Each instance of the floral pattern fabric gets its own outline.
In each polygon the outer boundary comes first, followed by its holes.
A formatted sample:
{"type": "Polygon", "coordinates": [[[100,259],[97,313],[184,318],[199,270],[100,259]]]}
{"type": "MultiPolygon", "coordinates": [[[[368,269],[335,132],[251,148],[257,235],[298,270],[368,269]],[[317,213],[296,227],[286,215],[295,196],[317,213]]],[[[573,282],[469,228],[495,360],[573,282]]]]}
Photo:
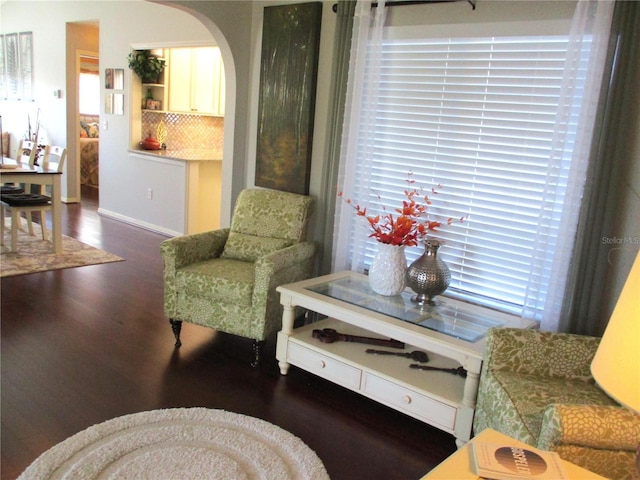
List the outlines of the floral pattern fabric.
{"type": "Polygon", "coordinates": [[[640,442],[640,416],[618,405],[597,386],[590,374],[590,364],[599,343],[599,338],[568,334],[519,329],[499,328],[488,331],[487,348],[482,369],[474,422],[474,431],[479,432],[487,428],[492,428],[538,448],[555,451],[563,458],[608,478],[621,479],[631,478],[635,465],[635,450],[640,442]]]}
{"type": "Polygon", "coordinates": [[[312,200],[308,196],[276,191],[255,189],[241,192],[235,207],[231,228],[180,237],[164,241],[160,247],[164,261],[165,313],[170,319],[194,323],[256,340],[263,340],[281,328],[281,311],[276,286],[309,278],[312,274],[316,245],[312,242],[304,241],[312,208],[312,200]]]}

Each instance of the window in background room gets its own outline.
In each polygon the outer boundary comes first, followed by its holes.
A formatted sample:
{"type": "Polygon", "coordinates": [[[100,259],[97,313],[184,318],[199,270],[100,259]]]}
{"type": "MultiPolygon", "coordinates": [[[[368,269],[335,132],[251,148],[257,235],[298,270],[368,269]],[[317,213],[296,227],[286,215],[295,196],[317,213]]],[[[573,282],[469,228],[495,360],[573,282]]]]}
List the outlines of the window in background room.
{"type": "MultiPolygon", "coordinates": [[[[587,71],[588,47],[583,53],[573,79],[576,93],[567,104],[561,105],[569,39],[567,35],[473,36],[422,38],[394,34],[390,27],[383,42],[377,103],[373,112],[375,133],[372,147],[358,148],[355,157],[354,186],[348,193],[371,214],[382,213],[381,204],[394,208],[402,203],[408,171],[417,185],[430,189],[432,185],[443,184],[439,194],[432,196],[431,216],[445,224],[448,217],[468,216],[464,223],[443,227],[434,236],[445,241],[440,253],[451,269],[452,281],[446,294],[519,315],[528,309],[531,317],[540,320],[551,275],[551,264],[556,241],[563,231],[562,215],[582,97],[587,71]],[[557,129],[560,107],[568,110],[562,130],[557,129]],[[558,159],[557,147],[559,140],[563,145],[558,159]],[[533,296],[534,305],[527,304],[533,296]]],[[[347,242],[355,260],[352,269],[365,271],[378,249],[363,220],[352,221],[348,235],[340,235],[338,241],[347,242]]],[[[420,246],[406,250],[409,264],[422,253],[420,246]]]]}
{"type": "Polygon", "coordinates": [[[100,111],[100,86],[99,63],[98,58],[92,57],[83,57],[81,59],[81,63],[79,79],[79,113],[89,115],[99,115],[100,111]]]}
{"type": "Polygon", "coordinates": [[[100,91],[100,79],[99,75],[81,73],[79,81],[79,111],[84,114],[99,115],[100,109],[100,101],[99,97],[100,91]]]}

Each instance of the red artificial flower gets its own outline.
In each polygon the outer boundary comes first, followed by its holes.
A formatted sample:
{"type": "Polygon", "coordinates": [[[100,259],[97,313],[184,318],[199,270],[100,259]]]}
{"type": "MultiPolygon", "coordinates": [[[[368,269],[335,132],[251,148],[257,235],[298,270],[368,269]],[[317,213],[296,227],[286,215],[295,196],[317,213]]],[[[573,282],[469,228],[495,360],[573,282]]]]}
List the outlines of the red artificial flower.
{"type": "MultiPolygon", "coordinates": [[[[428,207],[432,203],[427,195],[423,195],[412,185],[416,182],[410,177],[413,173],[409,172],[406,182],[411,188],[404,191],[406,198],[402,203],[402,207],[393,210],[399,215],[395,216],[391,213],[373,216],[367,216],[366,208],[362,208],[358,205],[352,205],[351,199],[345,199],[342,191],[338,192],[338,196],[355,209],[357,215],[366,218],[372,230],[371,237],[382,243],[401,246],[416,246],[420,238],[442,226],[440,222],[424,219],[428,212],[428,207]]],[[[439,184],[430,190],[436,195],[443,185],[439,184]]],[[[447,218],[447,225],[453,224],[453,218],[447,218]]],[[[460,223],[465,219],[461,216],[460,223]]],[[[386,212],[386,206],[382,209],[386,212]]]]}

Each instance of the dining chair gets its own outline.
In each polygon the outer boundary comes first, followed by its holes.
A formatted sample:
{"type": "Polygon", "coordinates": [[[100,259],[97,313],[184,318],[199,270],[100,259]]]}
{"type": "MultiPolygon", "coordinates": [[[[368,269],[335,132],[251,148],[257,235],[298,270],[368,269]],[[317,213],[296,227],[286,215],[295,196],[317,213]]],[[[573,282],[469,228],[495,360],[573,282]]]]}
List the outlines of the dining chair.
{"type": "Polygon", "coordinates": [[[32,141],[25,140],[21,140],[16,153],[16,159],[17,163],[27,164],[31,166],[35,165],[37,156],[38,146],[36,142],[32,141]]]}
{"type": "MultiPolygon", "coordinates": [[[[27,164],[30,166],[34,166],[37,152],[37,145],[34,141],[21,140],[16,153],[16,162],[19,164],[27,164]]],[[[0,194],[15,194],[24,193],[24,188],[18,185],[14,185],[13,183],[2,184],[0,188],[0,194]]],[[[4,216],[1,220],[4,221],[4,216]]]]}
{"type": "MultiPolygon", "coordinates": [[[[67,154],[66,152],[66,148],[58,146],[47,146],[45,148],[42,166],[44,170],[53,170],[57,172],[62,173],[67,154]]],[[[51,209],[51,202],[50,204],[51,193],[46,190],[48,186],[40,185],[39,195],[49,197],[48,208],[39,212],[40,217],[42,224],[42,230],[43,240],[47,240],[46,222],[44,221],[45,217],[45,211],[51,209]]],[[[30,235],[34,235],[32,223],[32,215],[27,214],[27,222],[30,235]]],[[[33,211],[37,211],[35,207],[33,211]]]]}
{"type": "MultiPolygon", "coordinates": [[[[21,139],[16,152],[16,156],[15,160],[18,165],[25,164],[30,166],[34,166],[37,152],[37,147],[36,142],[21,139]]],[[[0,195],[11,194],[21,194],[25,192],[24,186],[15,184],[10,182],[11,183],[3,183],[0,187],[0,195]]],[[[0,209],[0,218],[2,230],[4,233],[5,219],[4,209],[0,209]]],[[[2,234],[2,239],[4,238],[2,234]]]]}
{"type": "MultiPolygon", "coordinates": [[[[11,215],[11,251],[16,251],[17,247],[17,232],[20,227],[20,213],[24,212],[26,217],[29,235],[34,235],[33,226],[33,212],[39,212],[40,222],[43,240],[47,242],[48,236],[46,222],[46,212],[52,209],[51,197],[47,195],[44,185],[41,185],[39,190],[35,193],[31,189],[31,185],[27,184],[25,187],[25,193],[19,194],[10,194],[0,196],[0,203],[3,219],[5,209],[9,211],[11,215]]],[[[42,164],[42,168],[62,173],[67,154],[66,148],[57,146],[46,146],[44,150],[44,155],[42,164]]]]}

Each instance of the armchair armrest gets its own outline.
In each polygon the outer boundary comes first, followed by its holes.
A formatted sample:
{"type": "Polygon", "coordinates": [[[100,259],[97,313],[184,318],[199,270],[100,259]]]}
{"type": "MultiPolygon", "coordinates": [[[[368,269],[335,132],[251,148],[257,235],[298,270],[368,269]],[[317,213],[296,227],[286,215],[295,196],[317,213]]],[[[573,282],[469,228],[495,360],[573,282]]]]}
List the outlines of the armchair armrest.
{"type": "Polygon", "coordinates": [[[601,450],[624,451],[635,452],[640,442],[640,416],[623,406],[581,405],[555,404],[546,408],[543,419],[540,436],[538,440],[538,448],[555,451],[562,445],[574,445],[601,450]]]}
{"type": "Polygon", "coordinates": [[[279,298],[275,291],[278,286],[310,278],[313,271],[313,265],[317,247],[314,242],[305,241],[271,253],[259,258],[255,263],[255,278],[253,298],[253,306],[259,311],[264,312],[267,330],[277,329],[271,322],[278,322],[280,309],[279,298]]]}
{"type": "Polygon", "coordinates": [[[167,316],[172,319],[176,314],[177,293],[176,286],[176,271],[180,268],[195,263],[220,256],[228,237],[229,229],[223,229],[178,237],[162,241],[160,248],[164,263],[164,308],[167,316]]]}
{"type": "Polygon", "coordinates": [[[314,259],[317,247],[315,243],[307,241],[295,244],[286,248],[273,252],[258,259],[255,263],[255,275],[254,302],[257,300],[256,295],[265,296],[270,289],[274,289],[280,285],[308,278],[311,273],[314,259]]]}
{"type": "Polygon", "coordinates": [[[487,348],[484,360],[483,370],[508,370],[519,373],[540,376],[570,379],[577,379],[589,382],[593,381],[590,371],[590,365],[599,344],[600,338],[573,334],[549,332],[527,329],[505,328],[494,328],[489,331],[487,338],[487,348]]]}
{"type": "Polygon", "coordinates": [[[225,245],[229,232],[229,228],[194,234],[177,237],[166,240],[161,243],[161,253],[165,262],[165,270],[169,267],[176,269],[198,262],[213,258],[219,257],[225,245]]]}
{"type": "MultiPolygon", "coordinates": [[[[288,247],[276,251],[259,258],[256,262],[256,270],[264,269],[273,273],[281,271],[293,266],[304,264],[305,261],[313,260],[318,246],[313,242],[308,241],[298,243],[288,247]]],[[[294,278],[296,274],[292,274],[294,278]]]]}

